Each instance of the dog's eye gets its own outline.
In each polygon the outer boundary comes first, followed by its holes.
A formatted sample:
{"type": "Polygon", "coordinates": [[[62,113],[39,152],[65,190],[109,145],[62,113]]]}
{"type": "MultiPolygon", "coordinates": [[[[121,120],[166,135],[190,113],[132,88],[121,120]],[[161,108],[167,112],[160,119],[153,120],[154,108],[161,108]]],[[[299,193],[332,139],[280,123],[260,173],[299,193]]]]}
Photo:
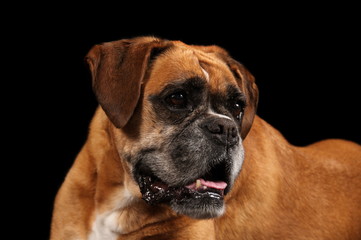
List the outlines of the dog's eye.
{"type": "Polygon", "coordinates": [[[185,108],[187,104],[187,97],[185,92],[184,91],[181,91],[173,93],[166,97],[166,101],[170,106],[178,109],[185,108]]]}
{"type": "Polygon", "coordinates": [[[239,120],[241,116],[241,114],[244,110],[244,102],[242,101],[237,101],[233,103],[231,107],[232,109],[232,114],[235,118],[239,120]]]}

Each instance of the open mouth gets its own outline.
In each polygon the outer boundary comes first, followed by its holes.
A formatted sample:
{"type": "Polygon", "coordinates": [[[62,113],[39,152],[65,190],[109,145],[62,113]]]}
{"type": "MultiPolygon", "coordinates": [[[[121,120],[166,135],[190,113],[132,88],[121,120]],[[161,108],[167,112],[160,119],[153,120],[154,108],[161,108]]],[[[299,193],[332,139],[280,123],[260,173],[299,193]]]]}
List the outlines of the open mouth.
{"type": "Polygon", "coordinates": [[[142,195],[142,198],[149,204],[153,205],[161,203],[167,203],[171,201],[181,202],[185,199],[211,199],[221,201],[228,192],[229,188],[228,177],[225,164],[222,163],[212,167],[210,171],[205,174],[190,181],[183,186],[170,186],[154,175],[150,173],[144,174],[139,174],[138,181],[142,195]]]}

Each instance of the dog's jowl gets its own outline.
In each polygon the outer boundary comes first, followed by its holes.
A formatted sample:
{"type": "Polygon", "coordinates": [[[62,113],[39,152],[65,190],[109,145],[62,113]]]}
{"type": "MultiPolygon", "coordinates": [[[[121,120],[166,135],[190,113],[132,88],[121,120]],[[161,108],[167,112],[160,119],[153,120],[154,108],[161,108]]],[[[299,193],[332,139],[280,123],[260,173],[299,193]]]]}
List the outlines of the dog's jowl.
{"type": "Polygon", "coordinates": [[[343,140],[326,140],[304,147],[296,147],[289,144],[278,131],[257,116],[258,92],[254,77],[244,66],[235,60],[222,48],[215,46],[197,46],[150,37],[141,37],[105,43],[93,47],[86,57],[92,76],[92,84],[99,106],[91,123],[88,139],[76,159],[56,197],[52,223],[51,240],[75,239],[81,240],[158,239],[325,239],[361,239],[361,145],[343,140]]]}

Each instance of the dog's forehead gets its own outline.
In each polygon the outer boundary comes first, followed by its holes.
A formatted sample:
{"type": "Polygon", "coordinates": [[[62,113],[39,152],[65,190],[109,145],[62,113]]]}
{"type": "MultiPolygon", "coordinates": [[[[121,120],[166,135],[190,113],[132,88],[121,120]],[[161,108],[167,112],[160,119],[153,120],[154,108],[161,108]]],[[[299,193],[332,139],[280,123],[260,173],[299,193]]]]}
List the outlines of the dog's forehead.
{"type": "Polygon", "coordinates": [[[216,56],[214,53],[207,53],[184,44],[180,46],[175,46],[168,50],[157,58],[154,62],[145,90],[145,94],[155,94],[165,88],[168,84],[193,78],[203,79],[209,86],[210,91],[219,92],[225,92],[230,84],[237,86],[237,82],[227,64],[216,56]]]}

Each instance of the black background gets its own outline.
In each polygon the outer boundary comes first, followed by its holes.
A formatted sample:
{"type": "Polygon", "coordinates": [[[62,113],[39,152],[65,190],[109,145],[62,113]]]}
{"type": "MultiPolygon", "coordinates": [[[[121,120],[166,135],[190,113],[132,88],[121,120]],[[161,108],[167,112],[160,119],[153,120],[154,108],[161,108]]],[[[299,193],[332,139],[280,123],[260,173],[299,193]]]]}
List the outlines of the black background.
{"type": "Polygon", "coordinates": [[[92,46],[98,43],[143,35],[153,35],[172,40],[181,40],[186,43],[206,45],[215,44],[225,48],[236,59],[241,62],[254,74],[260,93],[258,115],[275,127],[293,144],[302,146],[326,138],[344,138],[361,143],[360,124],[360,96],[359,91],[360,73],[359,24],[351,8],[342,9],[335,6],[331,9],[320,8],[314,11],[307,8],[297,14],[291,10],[275,12],[266,15],[260,14],[257,10],[248,16],[243,16],[244,10],[228,15],[228,11],[214,13],[200,17],[197,12],[184,12],[180,15],[170,11],[167,16],[158,15],[157,20],[151,15],[140,21],[139,14],[130,16],[108,19],[99,19],[96,13],[92,12],[77,20],[70,18],[66,12],[54,16],[50,13],[28,23],[24,18],[23,29],[16,29],[17,37],[11,36],[9,41],[16,40],[16,46],[26,50],[17,55],[15,65],[23,65],[14,72],[24,77],[14,83],[22,86],[18,93],[25,97],[24,102],[14,110],[21,115],[21,139],[17,135],[15,156],[21,156],[21,161],[15,161],[28,173],[25,184],[32,194],[26,196],[28,204],[21,205],[20,209],[27,213],[26,221],[31,223],[34,215],[37,219],[30,231],[40,239],[48,238],[52,206],[55,195],[68,170],[86,138],[89,124],[97,104],[91,89],[91,78],[83,58],[92,46]],[[23,113],[22,108],[32,109],[30,113],[23,113]],[[29,145],[29,149],[19,146],[29,145]],[[338,15],[341,10],[345,15],[338,15]]]}

